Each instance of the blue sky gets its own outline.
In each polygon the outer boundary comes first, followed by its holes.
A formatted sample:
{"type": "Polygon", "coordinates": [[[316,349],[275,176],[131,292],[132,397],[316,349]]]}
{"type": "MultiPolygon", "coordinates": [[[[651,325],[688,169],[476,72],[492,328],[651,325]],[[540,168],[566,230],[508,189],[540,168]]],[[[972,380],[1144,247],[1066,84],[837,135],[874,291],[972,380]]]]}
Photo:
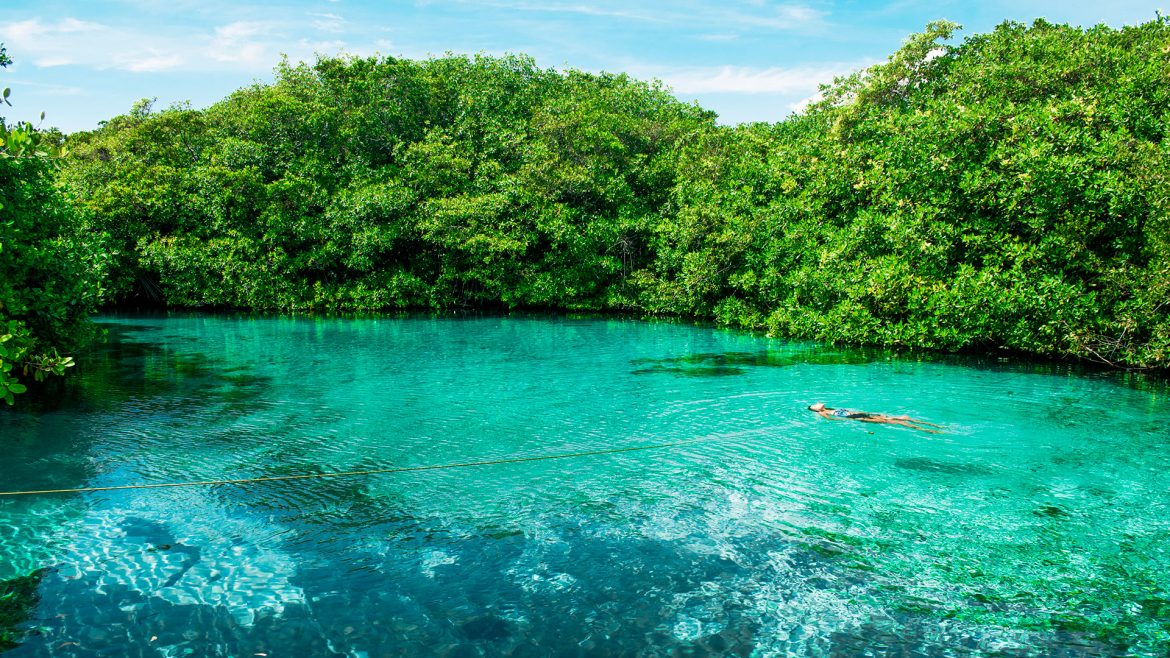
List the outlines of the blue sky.
{"type": "Polygon", "coordinates": [[[3,111],[9,121],[47,116],[45,123],[70,131],[94,128],[102,120],[126,112],[137,98],[157,97],[160,108],[183,100],[201,108],[254,81],[269,81],[281,54],[311,61],[316,54],[376,54],[418,58],[446,53],[531,54],[540,66],[629,73],[636,77],[662,79],[679,97],[717,111],[724,123],[781,120],[817,91],[817,84],[884,59],[930,20],[947,18],[965,26],[959,36],[988,31],[1005,19],[1028,22],[1036,18],[1085,26],[1103,23],[1116,27],[1153,20],[1158,3],[1117,0],[1042,2],[1027,0],[964,2],[948,0],[813,0],[786,2],[755,0],[641,2],[634,0],[418,0],[414,1],[302,0],[242,3],[223,0],[99,0],[66,2],[57,0],[4,0],[0,5],[0,38],[16,65],[0,73],[0,85],[11,86],[13,107],[3,111]]]}

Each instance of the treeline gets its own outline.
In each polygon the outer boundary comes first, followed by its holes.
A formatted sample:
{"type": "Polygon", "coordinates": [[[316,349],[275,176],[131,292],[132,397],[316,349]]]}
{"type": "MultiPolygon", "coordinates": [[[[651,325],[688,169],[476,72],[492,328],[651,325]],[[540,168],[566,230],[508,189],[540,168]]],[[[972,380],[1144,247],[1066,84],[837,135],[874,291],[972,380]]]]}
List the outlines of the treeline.
{"type": "Polygon", "coordinates": [[[280,66],[276,83],[245,88],[206,110],[175,108],[155,113],[144,105],[93,132],[70,137],[71,155],[61,179],[95,223],[94,231],[110,233],[117,255],[111,286],[117,299],[158,300],[172,306],[214,306],[289,311],[343,311],[478,306],[636,309],[638,292],[629,285],[630,275],[653,260],[649,245],[673,189],[680,145],[701,132],[716,130],[712,113],[681,103],[661,88],[619,76],[545,70],[524,57],[449,57],[419,62],[393,59],[323,59],[314,65],[280,66]]]}
{"type": "Polygon", "coordinates": [[[640,276],[646,309],[716,317],[727,324],[767,328],[775,334],[856,343],[955,350],[992,348],[1055,356],[1072,356],[1126,366],[1167,368],[1170,359],[1170,21],[1162,17],[1137,27],[1080,29],[1037,22],[1030,27],[1008,22],[955,48],[942,45],[956,26],[939,22],[913,38],[886,63],[835,83],[809,111],[778,124],[710,131],[681,147],[676,183],[653,244],[656,258],[640,276]]]}
{"type": "Polygon", "coordinates": [[[274,84],[250,86],[205,110],[176,107],[156,112],[145,102],[93,132],[68,136],[69,155],[57,176],[84,236],[105,236],[110,254],[110,302],[286,311],[372,311],[402,308],[517,307],[612,310],[693,316],[794,338],[948,350],[1001,349],[1139,367],[1170,367],[1170,21],[1161,18],[1125,29],[1009,24],[948,46],[956,25],[940,22],[911,38],[889,61],[826,86],[821,100],[782,123],[723,127],[709,111],[677,101],[665,89],[620,75],[549,71],[522,57],[445,57],[422,61],[365,58],[323,59],[313,65],[281,66],[274,84]]]}
{"type": "MultiPolygon", "coordinates": [[[[61,134],[39,131],[25,121],[10,125],[0,114],[0,398],[12,405],[15,395],[26,392],[27,382],[62,373],[74,363],[67,353],[81,346],[91,334],[89,318],[102,300],[107,258],[103,238],[87,233],[77,208],[66,201],[54,184],[55,168],[62,161],[61,134]]],[[[0,69],[12,64],[4,47],[0,43],[0,69]]],[[[0,92],[0,109],[10,103],[8,88],[0,92]]]]}

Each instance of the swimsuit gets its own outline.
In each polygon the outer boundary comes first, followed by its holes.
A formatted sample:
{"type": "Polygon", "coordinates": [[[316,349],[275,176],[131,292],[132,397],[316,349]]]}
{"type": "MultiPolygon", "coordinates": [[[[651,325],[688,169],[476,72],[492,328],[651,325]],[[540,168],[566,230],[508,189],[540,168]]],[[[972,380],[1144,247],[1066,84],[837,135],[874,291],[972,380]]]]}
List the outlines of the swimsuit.
{"type": "Polygon", "coordinates": [[[831,415],[835,417],[854,419],[865,419],[874,417],[874,414],[847,409],[835,409],[831,411],[831,415]]]}

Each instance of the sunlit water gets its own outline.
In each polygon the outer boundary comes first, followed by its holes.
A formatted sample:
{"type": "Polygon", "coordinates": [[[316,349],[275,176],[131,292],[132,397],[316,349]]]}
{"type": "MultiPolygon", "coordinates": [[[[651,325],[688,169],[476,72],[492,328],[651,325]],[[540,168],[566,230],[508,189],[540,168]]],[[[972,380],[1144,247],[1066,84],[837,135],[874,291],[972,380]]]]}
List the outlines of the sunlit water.
{"type": "Polygon", "coordinates": [[[102,319],[110,329],[109,346],[86,358],[75,382],[52,404],[0,412],[0,488],[4,491],[244,478],[488,460],[687,441],[678,447],[559,460],[343,478],[0,498],[0,629],[10,656],[303,656],[474,655],[1015,656],[1164,655],[1170,648],[1170,409],[1164,388],[1048,367],[888,358],[684,325],[603,319],[519,318],[333,320],[181,316],[102,319]],[[943,434],[821,418],[805,409],[812,402],[907,414],[945,425],[943,434]]]}

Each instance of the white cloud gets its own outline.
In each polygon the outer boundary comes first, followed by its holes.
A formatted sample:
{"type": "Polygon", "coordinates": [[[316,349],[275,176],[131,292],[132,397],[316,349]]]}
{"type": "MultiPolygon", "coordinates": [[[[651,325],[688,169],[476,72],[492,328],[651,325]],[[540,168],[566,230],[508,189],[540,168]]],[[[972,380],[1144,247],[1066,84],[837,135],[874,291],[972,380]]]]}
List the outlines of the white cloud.
{"type": "Polygon", "coordinates": [[[107,28],[101,24],[79,20],[71,17],[66,17],[56,28],[59,32],[70,33],[96,31],[100,31],[107,28]]]}
{"type": "Polygon", "coordinates": [[[143,73],[149,73],[179,69],[204,59],[188,40],[184,41],[162,31],[146,32],[65,17],[61,21],[51,22],[35,19],[0,25],[0,40],[6,43],[11,51],[29,59],[37,68],[48,68],[69,65],[82,65],[97,69],[113,69],[143,73]]]}
{"type": "Polygon", "coordinates": [[[671,9],[642,10],[634,3],[622,0],[611,0],[588,2],[561,2],[525,0],[494,0],[490,2],[471,2],[467,0],[453,0],[456,4],[523,12],[553,14],[574,14],[584,16],[601,17],[683,27],[699,27],[711,30],[747,30],[761,28],[787,30],[819,25],[828,13],[798,4],[769,5],[762,2],[749,2],[743,10],[728,9],[724,4],[690,0],[672,3],[671,9]]]}
{"type": "Polygon", "coordinates": [[[817,21],[828,15],[828,12],[813,9],[805,6],[797,5],[783,5],[778,8],[778,14],[783,17],[793,21],[802,22],[808,22],[817,21]]]}
{"type": "Polygon", "coordinates": [[[529,2],[513,0],[498,0],[490,3],[477,3],[478,6],[483,6],[511,11],[560,14],[573,14],[591,16],[615,18],[626,20],[661,23],[672,22],[672,18],[669,14],[631,11],[626,3],[609,8],[601,5],[605,3],[569,4],[559,4],[551,2],[529,2]]]}
{"type": "Polygon", "coordinates": [[[263,22],[251,21],[237,21],[229,24],[217,27],[214,29],[216,37],[227,42],[250,38],[270,32],[272,28],[272,24],[263,22]]]}
{"type": "Polygon", "coordinates": [[[313,26],[320,31],[333,32],[341,32],[345,29],[346,21],[342,16],[331,13],[314,13],[309,15],[317,20],[313,20],[313,26]]]}
{"type": "Polygon", "coordinates": [[[116,61],[117,68],[133,72],[158,72],[180,68],[184,63],[184,58],[180,55],[172,53],[147,52],[141,54],[118,57],[116,61]]]}
{"type": "Polygon", "coordinates": [[[303,39],[298,42],[298,49],[294,52],[288,53],[291,58],[305,60],[312,59],[312,55],[316,54],[329,55],[347,52],[347,43],[340,40],[317,41],[313,40],[303,39]]]}
{"type": "Polygon", "coordinates": [[[41,57],[34,60],[34,65],[40,68],[49,68],[73,64],[75,62],[72,58],[61,55],[51,55],[49,56],[41,57]]]}
{"type": "Polygon", "coordinates": [[[312,35],[324,31],[334,35],[344,30],[345,20],[336,13],[319,13],[305,16],[298,20],[241,20],[201,29],[156,26],[152,28],[95,23],[69,18],[49,22],[39,18],[0,24],[0,40],[17,59],[43,69],[70,65],[102,70],[120,70],[138,73],[177,71],[268,73],[284,52],[294,59],[312,59],[315,52],[338,52],[347,48],[347,44],[339,39],[313,40],[312,35]]]}
{"type": "Polygon", "coordinates": [[[807,109],[809,105],[820,101],[823,99],[823,95],[819,90],[817,93],[792,103],[787,107],[794,113],[800,113],[807,109]]]}
{"type": "Polygon", "coordinates": [[[724,93],[747,94],[776,94],[810,96],[816,92],[820,84],[829,83],[836,77],[864,67],[865,63],[837,63],[837,64],[791,67],[777,67],[765,68],[726,66],[667,70],[649,74],[659,78],[677,93],[685,94],[724,93]]]}
{"type": "Polygon", "coordinates": [[[50,84],[27,80],[17,77],[7,79],[6,82],[12,82],[14,86],[17,85],[23,90],[32,89],[41,95],[48,96],[77,96],[87,93],[82,88],[74,86],[57,84],[50,84]]]}
{"type": "Polygon", "coordinates": [[[107,31],[106,27],[99,24],[80,21],[72,18],[68,18],[56,23],[45,23],[38,19],[19,21],[0,25],[0,37],[11,51],[36,52],[49,46],[53,40],[61,38],[65,35],[73,35],[81,33],[97,33],[107,31]]]}
{"type": "Polygon", "coordinates": [[[267,37],[274,29],[273,24],[254,21],[238,21],[214,28],[214,35],[206,47],[206,55],[213,60],[239,68],[259,71],[270,67],[276,62],[278,55],[262,37],[267,37]]]}
{"type": "Polygon", "coordinates": [[[722,21],[727,25],[745,28],[761,28],[785,30],[809,27],[819,25],[828,14],[802,5],[782,5],[769,9],[763,6],[762,11],[749,13],[743,12],[728,12],[722,17],[722,21]]]}
{"type": "Polygon", "coordinates": [[[0,25],[0,41],[5,43],[10,52],[17,54],[18,61],[28,57],[37,68],[49,68],[97,61],[95,56],[100,53],[103,45],[114,37],[115,31],[106,25],[69,18],[54,22],[46,22],[38,18],[0,25]]]}

